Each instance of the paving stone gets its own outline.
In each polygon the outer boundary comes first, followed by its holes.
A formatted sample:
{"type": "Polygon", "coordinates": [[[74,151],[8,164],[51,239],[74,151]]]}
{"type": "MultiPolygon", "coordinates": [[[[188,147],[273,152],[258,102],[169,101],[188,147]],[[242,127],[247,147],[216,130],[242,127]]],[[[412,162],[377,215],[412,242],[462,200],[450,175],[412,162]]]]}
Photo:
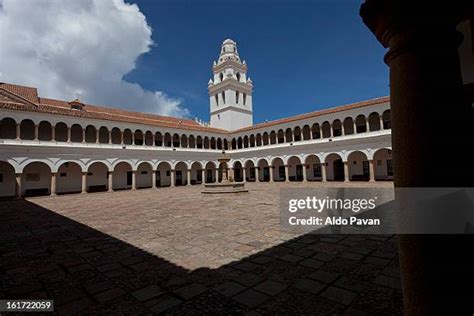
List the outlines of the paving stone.
{"type": "Polygon", "coordinates": [[[371,264],[384,266],[388,264],[390,261],[389,259],[385,259],[371,256],[364,258],[364,262],[370,263],[371,264]]]}
{"type": "Polygon", "coordinates": [[[401,283],[400,279],[387,276],[383,275],[378,275],[380,276],[377,276],[373,282],[373,283],[396,289],[400,289],[401,291],[401,283]]]}
{"type": "Polygon", "coordinates": [[[125,291],[120,288],[114,288],[109,290],[108,290],[95,295],[95,299],[101,303],[104,303],[112,300],[122,296],[125,294],[125,291]]]}
{"type": "Polygon", "coordinates": [[[359,261],[359,260],[363,259],[364,256],[360,254],[351,252],[344,252],[340,254],[340,257],[351,260],[359,261]]]}
{"type": "Polygon", "coordinates": [[[254,270],[259,267],[259,265],[251,262],[246,261],[235,265],[234,266],[234,267],[240,270],[248,272],[254,270]]]}
{"type": "Polygon", "coordinates": [[[303,257],[298,256],[290,254],[287,254],[283,256],[282,255],[281,259],[294,263],[296,263],[304,259],[303,257]]]}
{"type": "Polygon", "coordinates": [[[264,278],[258,275],[251,273],[244,273],[246,274],[242,274],[235,278],[234,279],[235,281],[248,287],[254,286],[264,280],[264,278]]]}
{"type": "Polygon", "coordinates": [[[329,284],[335,281],[340,275],[339,273],[328,272],[320,270],[317,271],[308,275],[308,277],[310,277],[312,279],[323,282],[329,284]]]}
{"type": "Polygon", "coordinates": [[[317,294],[322,290],[324,289],[326,285],[324,283],[316,281],[311,279],[305,278],[306,279],[301,279],[297,281],[294,285],[294,287],[300,290],[311,293],[312,294],[317,294]]]}
{"type": "Polygon", "coordinates": [[[357,295],[356,293],[340,288],[332,286],[330,286],[320,294],[321,296],[332,300],[345,305],[349,305],[357,295]]]}
{"type": "Polygon", "coordinates": [[[230,281],[231,282],[226,282],[214,288],[214,290],[228,297],[230,297],[246,289],[246,287],[238,283],[230,281]]]}
{"type": "Polygon", "coordinates": [[[156,285],[153,285],[149,286],[133,292],[132,293],[133,296],[140,301],[145,301],[160,295],[164,293],[162,289],[158,286],[156,285]]]}
{"type": "Polygon", "coordinates": [[[312,259],[306,259],[298,263],[300,265],[315,269],[317,269],[324,265],[325,264],[324,262],[312,259]]]}
{"type": "Polygon", "coordinates": [[[336,281],[334,284],[335,285],[342,288],[355,292],[360,292],[366,288],[368,284],[365,282],[349,278],[345,276],[336,281]]]}
{"type": "Polygon", "coordinates": [[[269,295],[274,296],[278,294],[288,287],[287,286],[281,283],[275,281],[269,280],[267,280],[263,282],[254,287],[254,289],[269,295]]]}
{"type": "Polygon", "coordinates": [[[326,253],[322,252],[318,252],[311,258],[318,260],[326,262],[329,262],[337,258],[337,255],[333,254],[326,253]]]}
{"type": "Polygon", "coordinates": [[[186,300],[191,298],[204,292],[208,289],[207,288],[201,284],[193,283],[175,290],[174,293],[186,300]]]}
{"type": "Polygon", "coordinates": [[[159,300],[157,302],[154,306],[150,307],[150,309],[152,312],[157,314],[162,313],[172,308],[177,306],[182,303],[182,301],[176,298],[167,295],[163,297],[159,300]]]}
{"type": "Polygon", "coordinates": [[[270,263],[273,259],[271,257],[263,256],[256,256],[258,257],[251,258],[249,259],[253,262],[259,264],[265,264],[270,263]]]}
{"type": "Polygon", "coordinates": [[[263,303],[269,299],[270,297],[267,295],[252,289],[249,289],[233,297],[234,300],[250,308],[253,308],[263,303]]]}

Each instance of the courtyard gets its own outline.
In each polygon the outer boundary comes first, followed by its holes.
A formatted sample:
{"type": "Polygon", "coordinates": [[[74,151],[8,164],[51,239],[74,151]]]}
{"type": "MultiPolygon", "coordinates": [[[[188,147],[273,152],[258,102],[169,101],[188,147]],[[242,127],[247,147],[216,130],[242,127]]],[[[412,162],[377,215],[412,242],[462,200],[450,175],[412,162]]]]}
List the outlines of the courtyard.
{"type": "Polygon", "coordinates": [[[186,314],[226,313],[255,315],[279,313],[364,315],[369,314],[402,314],[403,310],[396,237],[384,235],[331,235],[290,233],[281,227],[278,208],[280,188],[290,187],[347,186],[355,187],[392,187],[392,182],[281,183],[247,183],[250,192],[246,194],[209,196],[201,194],[202,186],[192,186],[90,194],[78,194],[0,202],[0,296],[7,298],[54,298],[56,311],[62,314],[96,314],[101,313],[148,314],[153,313],[186,314]]]}

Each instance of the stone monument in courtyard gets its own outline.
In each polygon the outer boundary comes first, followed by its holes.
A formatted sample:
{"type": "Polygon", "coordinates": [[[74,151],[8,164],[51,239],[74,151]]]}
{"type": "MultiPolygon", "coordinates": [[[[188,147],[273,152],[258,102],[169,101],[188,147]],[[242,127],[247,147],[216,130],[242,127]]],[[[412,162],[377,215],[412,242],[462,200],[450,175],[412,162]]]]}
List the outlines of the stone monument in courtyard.
{"type": "Polygon", "coordinates": [[[207,183],[204,185],[204,189],[201,193],[208,194],[216,194],[235,193],[239,193],[248,192],[248,189],[246,189],[244,183],[235,183],[234,180],[233,175],[229,174],[228,162],[230,161],[230,157],[223,150],[221,155],[218,159],[219,163],[219,173],[221,176],[221,183],[216,178],[216,183],[207,183]]]}

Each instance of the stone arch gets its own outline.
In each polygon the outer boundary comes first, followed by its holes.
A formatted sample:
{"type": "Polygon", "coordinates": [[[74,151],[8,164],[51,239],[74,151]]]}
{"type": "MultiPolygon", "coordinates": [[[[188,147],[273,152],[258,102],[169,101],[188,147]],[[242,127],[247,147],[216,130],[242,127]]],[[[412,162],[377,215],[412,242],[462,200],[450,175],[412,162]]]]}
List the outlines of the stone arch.
{"type": "Polygon", "coordinates": [[[266,132],[263,133],[262,142],[263,146],[269,145],[270,141],[269,138],[269,134],[266,132]]]}
{"type": "Polygon", "coordinates": [[[260,133],[257,133],[256,138],[256,146],[258,147],[262,146],[262,137],[260,133]]]}
{"type": "Polygon", "coordinates": [[[355,122],[356,124],[356,132],[359,133],[363,133],[367,132],[367,128],[366,119],[364,115],[358,115],[355,122]]]}
{"type": "Polygon", "coordinates": [[[68,139],[68,129],[67,125],[63,122],[57,122],[55,126],[55,141],[60,142],[66,142],[68,139]]]}
{"type": "Polygon", "coordinates": [[[35,124],[32,120],[28,119],[25,119],[21,121],[20,126],[20,138],[23,140],[33,140],[35,137],[35,124]]]}
{"type": "Polygon", "coordinates": [[[212,183],[216,182],[216,166],[214,162],[210,161],[206,163],[206,168],[205,166],[206,172],[206,183],[212,183]]]}
{"type": "Polygon", "coordinates": [[[309,126],[310,125],[304,125],[302,131],[302,139],[305,140],[310,140],[311,138],[311,130],[309,126]]]}
{"type": "Polygon", "coordinates": [[[0,120],[0,138],[3,139],[15,139],[17,135],[16,134],[16,122],[13,118],[6,117],[0,120]]]}
{"type": "Polygon", "coordinates": [[[249,139],[247,135],[245,135],[243,139],[243,146],[244,148],[248,148],[249,146],[249,139]]]}
{"type": "Polygon", "coordinates": [[[210,148],[212,149],[216,149],[216,141],[214,137],[211,137],[210,142],[210,148]]]}
{"type": "Polygon", "coordinates": [[[191,164],[191,185],[200,184],[202,183],[202,172],[203,168],[201,163],[196,161],[191,164]]]}
{"type": "Polygon", "coordinates": [[[16,193],[16,180],[15,169],[9,162],[5,161],[0,161],[0,198],[15,197],[16,193]]]}
{"type": "Polygon", "coordinates": [[[343,124],[344,126],[344,135],[350,135],[354,134],[354,122],[352,118],[353,117],[346,117],[344,120],[343,124]]]}
{"type": "Polygon", "coordinates": [[[324,121],[321,127],[322,133],[322,138],[330,138],[331,136],[331,125],[328,121],[324,121]]]}
{"type": "Polygon", "coordinates": [[[120,190],[131,189],[132,187],[132,173],[133,171],[132,164],[126,161],[119,161],[114,164],[113,175],[113,184],[112,186],[113,190],[120,190]]]}
{"type": "Polygon", "coordinates": [[[289,143],[293,141],[293,132],[291,128],[287,128],[285,132],[285,140],[288,144],[289,143]]]}
{"type": "Polygon", "coordinates": [[[285,176],[285,165],[283,159],[279,157],[274,157],[272,160],[272,167],[273,177],[274,181],[285,181],[286,177],[285,176]]]}
{"type": "Polygon", "coordinates": [[[151,188],[153,185],[153,166],[150,162],[144,161],[138,164],[136,168],[136,187],[137,189],[146,188],[151,188]]]}
{"type": "Polygon", "coordinates": [[[138,130],[135,130],[133,140],[134,138],[134,145],[142,146],[144,143],[144,137],[143,133],[140,129],[136,129],[138,130]]]}
{"type": "Polygon", "coordinates": [[[196,146],[198,149],[202,149],[203,147],[203,141],[201,136],[197,136],[196,141],[196,146]]]}
{"type": "Polygon", "coordinates": [[[360,151],[353,151],[347,155],[347,161],[348,169],[347,167],[348,175],[348,179],[351,181],[368,181],[370,177],[369,162],[367,156],[364,152],[360,151]]]}
{"type": "Polygon", "coordinates": [[[301,128],[298,126],[297,125],[294,129],[294,133],[293,131],[294,136],[294,138],[293,136],[295,142],[303,140],[302,139],[302,135],[301,128]]]}
{"type": "Polygon", "coordinates": [[[369,131],[377,131],[381,129],[380,121],[380,117],[378,113],[377,112],[373,112],[369,115],[368,119],[369,131]]]}
{"type": "Polygon", "coordinates": [[[180,161],[181,162],[177,162],[174,167],[175,173],[175,185],[178,186],[186,185],[187,183],[187,174],[188,166],[186,162],[180,161]]]}
{"type": "Polygon", "coordinates": [[[321,129],[319,124],[318,123],[314,123],[312,126],[311,131],[312,135],[312,139],[317,139],[321,138],[321,129]]]}
{"type": "Polygon", "coordinates": [[[68,161],[61,164],[58,169],[56,180],[57,184],[56,185],[56,190],[57,194],[80,193],[82,188],[82,170],[83,170],[82,166],[75,162],[68,161]]]}
{"type": "Polygon", "coordinates": [[[173,147],[177,148],[180,147],[180,138],[178,134],[176,133],[174,134],[173,135],[173,140],[172,138],[173,146],[173,147]]]}
{"type": "Polygon", "coordinates": [[[153,133],[150,131],[146,131],[145,135],[145,139],[144,144],[147,146],[153,146],[154,144],[153,137],[153,133]]]}
{"type": "Polygon", "coordinates": [[[96,128],[92,125],[88,125],[85,130],[85,142],[90,143],[96,143],[96,136],[97,138],[96,128]]]}
{"type": "Polygon", "coordinates": [[[238,149],[242,149],[243,148],[243,144],[242,137],[239,137],[237,141],[237,147],[238,149]]]}
{"type": "Polygon", "coordinates": [[[325,157],[326,171],[326,177],[328,181],[344,181],[344,165],[343,160],[341,155],[337,153],[330,153],[325,157]]]}
{"type": "Polygon", "coordinates": [[[335,137],[342,136],[342,124],[340,120],[338,119],[337,119],[333,121],[332,126],[332,135],[335,137]]]}
{"type": "Polygon", "coordinates": [[[104,144],[108,144],[109,142],[109,132],[107,128],[108,127],[103,126],[99,128],[99,143],[104,144]]]}
{"type": "Polygon", "coordinates": [[[277,142],[277,136],[275,131],[271,131],[270,134],[270,144],[276,144],[277,142]]]}
{"type": "Polygon", "coordinates": [[[188,139],[188,147],[191,148],[195,148],[196,146],[195,138],[194,135],[190,135],[188,139]]]}
{"type": "Polygon", "coordinates": [[[388,148],[381,148],[376,150],[373,154],[374,174],[374,180],[393,180],[394,173],[393,170],[393,165],[392,150],[388,148]]]}
{"type": "Polygon", "coordinates": [[[242,182],[243,180],[243,167],[241,162],[237,160],[233,162],[234,180],[236,182],[242,182]]]}
{"type": "Polygon", "coordinates": [[[52,168],[47,163],[40,161],[34,161],[27,164],[23,169],[21,180],[21,187],[23,196],[34,196],[49,195],[51,192],[51,176],[52,168]]]}
{"type": "Polygon", "coordinates": [[[41,141],[51,141],[52,139],[52,125],[47,121],[41,121],[38,125],[38,139],[41,141]]]}
{"type": "Polygon", "coordinates": [[[203,143],[204,149],[209,149],[210,145],[209,137],[207,136],[204,137],[204,141],[203,143]]]}
{"type": "Polygon", "coordinates": [[[263,158],[262,158],[257,161],[258,172],[258,178],[260,182],[269,182],[270,180],[270,168],[267,160],[263,158]]]}
{"type": "Polygon", "coordinates": [[[156,132],[155,135],[155,146],[163,146],[163,138],[161,133],[160,132],[156,132]]]}
{"type": "Polygon", "coordinates": [[[307,181],[321,181],[322,179],[322,167],[321,162],[318,156],[313,154],[309,154],[305,159],[306,171],[306,177],[307,181]]]}
{"type": "Polygon", "coordinates": [[[112,142],[112,144],[121,144],[121,132],[119,128],[115,127],[114,127],[111,132],[112,142]]]}
{"type": "Polygon", "coordinates": [[[256,180],[255,164],[254,163],[252,160],[247,160],[244,165],[245,171],[246,181],[249,182],[255,182],[256,180]]]}
{"type": "Polygon", "coordinates": [[[255,147],[255,138],[254,134],[251,134],[249,138],[249,147],[255,147]]]}
{"type": "Polygon", "coordinates": [[[106,191],[108,188],[108,184],[109,170],[111,170],[111,166],[109,166],[105,163],[101,161],[96,161],[87,166],[87,171],[86,190],[89,192],[93,192],[106,191]]]}
{"type": "Polygon", "coordinates": [[[169,133],[165,133],[164,136],[164,146],[166,147],[170,147],[172,146],[172,142],[171,135],[169,133]]]}
{"type": "Polygon", "coordinates": [[[284,143],[285,139],[284,137],[285,135],[283,130],[281,129],[279,130],[278,130],[277,134],[277,138],[278,144],[283,143],[284,143]]]}
{"type": "Polygon", "coordinates": [[[289,177],[289,181],[303,181],[303,172],[305,172],[305,168],[304,164],[301,163],[301,159],[297,156],[291,156],[287,161],[289,177]]]}
{"type": "Polygon", "coordinates": [[[157,168],[156,177],[156,181],[157,187],[163,187],[170,186],[171,184],[171,165],[169,162],[163,161],[158,164],[157,168]]]}
{"type": "Polygon", "coordinates": [[[80,143],[84,141],[83,138],[83,129],[81,125],[77,124],[73,124],[71,127],[71,142],[80,143]]]}
{"type": "Polygon", "coordinates": [[[237,149],[237,142],[235,138],[233,138],[232,141],[232,148],[233,150],[237,149]]]}
{"type": "Polygon", "coordinates": [[[182,134],[181,137],[180,144],[181,142],[181,147],[183,148],[187,148],[188,146],[188,137],[184,134],[182,134]]]}

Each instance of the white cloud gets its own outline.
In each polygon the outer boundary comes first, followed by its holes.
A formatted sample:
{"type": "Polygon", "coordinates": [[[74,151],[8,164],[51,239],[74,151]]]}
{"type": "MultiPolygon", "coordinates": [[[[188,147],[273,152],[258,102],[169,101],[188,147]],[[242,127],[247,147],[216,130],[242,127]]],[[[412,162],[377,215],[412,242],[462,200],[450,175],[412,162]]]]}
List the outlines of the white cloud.
{"type": "Polygon", "coordinates": [[[137,58],[150,50],[153,43],[151,39],[152,30],[137,5],[130,5],[121,0],[0,0],[0,81],[38,87],[41,96],[70,100],[77,97],[85,102],[126,108],[131,110],[177,116],[189,116],[188,110],[183,107],[180,100],[172,98],[159,91],[148,91],[138,85],[124,81],[123,76],[135,68],[137,58]]]}

